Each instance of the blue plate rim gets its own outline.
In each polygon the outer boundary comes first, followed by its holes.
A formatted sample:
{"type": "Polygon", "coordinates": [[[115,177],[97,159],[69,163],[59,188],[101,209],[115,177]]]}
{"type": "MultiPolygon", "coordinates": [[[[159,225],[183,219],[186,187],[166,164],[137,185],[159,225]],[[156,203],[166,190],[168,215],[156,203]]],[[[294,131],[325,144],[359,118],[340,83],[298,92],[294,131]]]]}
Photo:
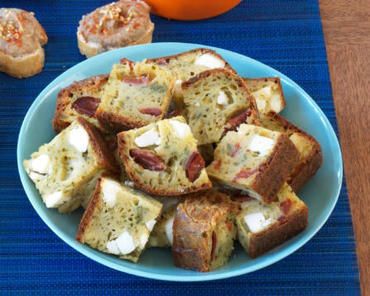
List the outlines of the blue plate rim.
{"type": "Polygon", "coordinates": [[[32,198],[32,193],[26,184],[27,175],[24,170],[21,155],[20,139],[24,137],[27,123],[36,108],[48,97],[48,93],[53,91],[53,88],[62,81],[77,68],[84,64],[91,63],[91,61],[98,60],[119,51],[124,51],[126,48],[117,49],[103,53],[78,63],[61,74],[48,84],[35,99],[29,108],[25,116],[20,129],[17,142],[17,166],[22,185],[30,202],[37,213],[47,226],[63,241],[80,253],[96,262],[116,270],[130,274],[156,280],[186,282],[192,282],[218,280],[243,275],[263,268],[273,264],[292,254],[308,242],[323,226],[327,221],[337,203],[340,193],[343,181],[343,162],[341,150],[337,136],[327,117],[311,96],[295,82],[284,74],[265,64],[252,58],[230,50],[215,47],[201,44],[170,42],[158,42],[149,44],[130,46],[130,50],[141,47],[171,46],[204,47],[218,51],[222,51],[235,56],[238,58],[246,59],[262,68],[266,69],[284,81],[284,83],[289,84],[300,92],[313,108],[317,110],[325,127],[330,132],[330,137],[336,141],[332,143],[339,152],[338,158],[339,162],[338,174],[339,185],[336,189],[335,198],[326,213],[319,225],[309,233],[301,237],[293,244],[284,247],[269,261],[258,262],[252,266],[241,268],[237,270],[214,274],[212,272],[208,273],[202,273],[194,272],[194,275],[169,275],[160,274],[134,269],[109,261],[102,259],[87,249],[81,244],[75,240],[71,240],[60,231],[56,225],[52,223],[32,198]]]}

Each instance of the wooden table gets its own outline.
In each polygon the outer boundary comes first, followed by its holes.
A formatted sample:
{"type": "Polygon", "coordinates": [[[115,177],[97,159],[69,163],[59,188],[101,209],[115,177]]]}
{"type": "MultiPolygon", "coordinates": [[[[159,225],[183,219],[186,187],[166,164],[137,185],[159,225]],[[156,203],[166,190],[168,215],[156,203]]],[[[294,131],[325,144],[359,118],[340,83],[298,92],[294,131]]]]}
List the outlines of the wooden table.
{"type": "Polygon", "coordinates": [[[344,160],[345,171],[356,240],[358,260],[360,271],[361,289],[363,295],[370,295],[370,133],[370,11],[370,0],[364,0],[348,1],[344,0],[320,0],[321,13],[326,44],[335,105],[344,160]]]}

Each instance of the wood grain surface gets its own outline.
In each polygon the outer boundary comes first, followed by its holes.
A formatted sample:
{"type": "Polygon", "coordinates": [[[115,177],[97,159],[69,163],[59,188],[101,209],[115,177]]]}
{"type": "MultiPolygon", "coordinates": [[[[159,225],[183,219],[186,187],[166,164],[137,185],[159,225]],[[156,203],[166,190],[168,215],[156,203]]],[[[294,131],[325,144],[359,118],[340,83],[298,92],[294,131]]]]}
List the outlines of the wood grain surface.
{"type": "Polygon", "coordinates": [[[370,15],[370,0],[353,1],[343,0],[320,0],[321,13],[326,44],[335,105],[344,160],[346,178],[354,227],[358,260],[360,271],[361,289],[363,295],[370,295],[370,133],[370,15]]]}

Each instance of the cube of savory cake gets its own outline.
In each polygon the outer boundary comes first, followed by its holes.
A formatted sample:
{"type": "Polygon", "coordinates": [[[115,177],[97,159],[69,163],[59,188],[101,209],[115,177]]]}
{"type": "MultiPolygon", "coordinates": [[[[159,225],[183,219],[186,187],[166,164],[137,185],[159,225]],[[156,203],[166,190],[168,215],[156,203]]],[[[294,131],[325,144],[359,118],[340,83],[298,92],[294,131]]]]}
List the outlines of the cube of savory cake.
{"type": "Polygon", "coordinates": [[[161,203],[142,193],[121,184],[112,178],[102,177],[97,184],[93,195],[84,214],[80,223],[77,235],[77,240],[91,247],[106,253],[117,255],[121,258],[137,262],[148,241],[151,232],[161,211],[162,206],[161,203]]]}
{"type": "Polygon", "coordinates": [[[322,154],[320,145],[317,140],[285,119],[285,118],[273,112],[261,116],[261,124],[265,127],[274,131],[285,132],[296,147],[300,154],[300,160],[292,171],[288,180],[287,179],[288,184],[292,187],[295,192],[298,192],[301,187],[315,174],[322,164],[322,154]]]}
{"type": "Polygon", "coordinates": [[[206,173],[204,161],[197,149],[196,141],[192,134],[190,129],[183,117],[174,117],[176,118],[167,119],[148,125],[139,129],[133,129],[118,134],[118,149],[121,160],[124,165],[127,175],[134,183],[136,187],[141,189],[146,192],[156,195],[167,196],[175,196],[206,189],[212,186],[206,173]]]}
{"type": "Polygon", "coordinates": [[[216,269],[226,264],[233,250],[233,243],[236,236],[235,218],[238,208],[229,198],[227,195],[215,190],[211,190],[185,199],[185,201],[178,206],[173,225],[173,242],[172,251],[175,265],[183,268],[196,270],[204,272],[216,269]]]}
{"type": "Polygon", "coordinates": [[[243,124],[235,131],[228,132],[218,145],[214,154],[214,161],[206,168],[209,176],[229,186],[246,191],[252,197],[265,202],[271,202],[277,199],[276,195],[283,184],[288,178],[292,170],[299,161],[299,153],[286,134],[272,131],[258,126],[243,124]]]}
{"type": "Polygon", "coordinates": [[[125,62],[121,60],[121,64],[114,65],[103,93],[102,100],[97,110],[97,116],[101,123],[108,128],[119,131],[127,129],[140,127],[159,120],[163,118],[166,113],[170,103],[173,83],[173,79],[169,72],[153,64],[138,63],[134,64],[129,61],[125,62]]]}
{"type": "Polygon", "coordinates": [[[260,78],[254,79],[248,78],[244,78],[244,82],[246,83],[248,89],[256,101],[257,107],[259,112],[263,114],[269,113],[271,111],[278,113],[283,110],[286,104],[284,97],[283,90],[281,85],[280,78],[276,77],[269,78],[260,78]]]}
{"type": "Polygon", "coordinates": [[[305,229],[308,223],[308,208],[295,194],[289,185],[286,182],[278,194],[278,201],[270,204],[264,204],[257,200],[251,199],[241,203],[242,210],[236,219],[237,223],[239,241],[249,256],[253,258],[261,255],[286,241],[299,233],[305,229]]]}
{"type": "Polygon", "coordinates": [[[179,87],[183,81],[187,80],[206,70],[217,68],[224,68],[229,70],[235,73],[235,72],[227,62],[218,54],[214,51],[210,49],[204,48],[198,48],[193,50],[187,51],[179,54],[157,58],[147,60],[148,63],[154,63],[161,66],[163,68],[170,70],[176,78],[176,90],[180,90],[179,87]]]}
{"type": "Polygon", "coordinates": [[[249,93],[243,80],[236,75],[224,69],[213,69],[215,70],[204,71],[197,76],[187,81],[182,84],[183,97],[183,101],[185,108],[185,113],[190,126],[199,145],[214,143],[218,142],[227,131],[236,129],[242,123],[255,123],[258,119],[258,113],[254,98],[249,93]]]}
{"type": "Polygon", "coordinates": [[[159,200],[163,204],[162,212],[153,230],[149,239],[148,246],[146,247],[171,247],[173,243],[173,223],[176,212],[177,205],[182,201],[182,198],[171,197],[167,197],[161,198],[156,197],[155,199],[159,200]]]}
{"type": "Polygon", "coordinates": [[[38,151],[32,154],[30,159],[24,161],[24,166],[27,173],[40,193],[44,202],[48,208],[57,208],[61,212],[70,212],[80,206],[84,199],[89,197],[94,187],[94,177],[103,173],[114,174],[119,174],[119,167],[114,158],[103,141],[101,136],[97,129],[83,118],[79,118],[65,129],[50,142],[41,146],[38,151]]]}
{"type": "Polygon", "coordinates": [[[103,131],[103,128],[96,118],[95,114],[101,99],[102,92],[106,83],[108,80],[108,75],[98,75],[74,83],[60,91],[57,97],[56,109],[53,121],[54,131],[59,132],[68,126],[78,117],[82,117],[103,131]]]}

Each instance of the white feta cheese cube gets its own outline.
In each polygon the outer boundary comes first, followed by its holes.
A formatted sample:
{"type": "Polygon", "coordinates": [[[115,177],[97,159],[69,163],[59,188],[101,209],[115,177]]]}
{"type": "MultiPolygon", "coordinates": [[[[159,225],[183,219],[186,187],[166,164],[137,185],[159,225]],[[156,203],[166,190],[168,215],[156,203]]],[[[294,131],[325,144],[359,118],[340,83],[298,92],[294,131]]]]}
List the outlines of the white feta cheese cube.
{"type": "Polygon", "coordinates": [[[249,229],[252,233],[257,233],[263,230],[272,224],[273,220],[271,219],[266,219],[263,213],[257,212],[253,213],[250,213],[244,216],[244,220],[249,229]]]}
{"type": "Polygon", "coordinates": [[[165,226],[165,230],[166,236],[171,245],[173,244],[173,230],[174,216],[172,216],[166,221],[165,226]]]}
{"type": "Polygon", "coordinates": [[[153,220],[150,220],[145,223],[148,230],[151,231],[152,231],[157,221],[155,219],[151,219],[153,220]]]}
{"type": "Polygon", "coordinates": [[[172,128],[175,132],[176,136],[181,139],[182,139],[190,135],[191,135],[191,131],[190,127],[186,124],[177,120],[171,119],[170,118],[169,122],[172,128]]]}
{"type": "Polygon", "coordinates": [[[196,58],[195,63],[197,65],[205,66],[206,67],[211,69],[218,68],[224,68],[225,66],[225,62],[221,59],[211,54],[207,53],[205,53],[196,58]]]}
{"type": "Polygon", "coordinates": [[[109,252],[116,255],[124,255],[129,254],[135,250],[136,246],[134,240],[132,236],[128,231],[124,231],[117,239],[107,242],[106,246],[109,252]]]}
{"type": "Polygon", "coordinates": [[[69,132],[68,139],[69,144],[71,145],[80,152],[83,153],[87,151],[89,142],[89,136],[87,132],[82,126],[78,125],[75,127],[69,132]]]}
{"type": "Polygon", "coordinates": [[[250,141],[248,148],[250,150],[254,152],[258,152],[260,156],[263,156],[269,153],[275,144],[275,142],[274,140],[267,137],[262,136],[258,135],[254,135],[250,141]]]}
{"type": "Polygon", "coordinates": [[[159,134],[154,127],[136,138],[135,139],[135,144],[139,147],[147,147],[153,145],[160,145],[161,141],[160,135],[159,134]]]}
{"type": "Polygon", "coordinates": [[[229,100],[226,94],[224,93],[226,92],[220,91],[218,96],[217,99],[217,104],[225,106],[229,104],[229,100]]]}
{"type": "Polygon", "coordinates": [[[119,183],[115,181],[108,179],[103,179],[102,183],[102,187],[103,199],[107,205],[107,206],[111,208],[115,205],[118,193],[119,192],[121,191],[121,188],[119,183]]]}
{"type": "Polygon", "coordinates": [[[36,173],[42,174],[46,174],[49,172],[50,160],[49,156],[46,154],[42,154],[37,157],[31,160],[30,166],[32,171],[33,171],[36,173]]]}

